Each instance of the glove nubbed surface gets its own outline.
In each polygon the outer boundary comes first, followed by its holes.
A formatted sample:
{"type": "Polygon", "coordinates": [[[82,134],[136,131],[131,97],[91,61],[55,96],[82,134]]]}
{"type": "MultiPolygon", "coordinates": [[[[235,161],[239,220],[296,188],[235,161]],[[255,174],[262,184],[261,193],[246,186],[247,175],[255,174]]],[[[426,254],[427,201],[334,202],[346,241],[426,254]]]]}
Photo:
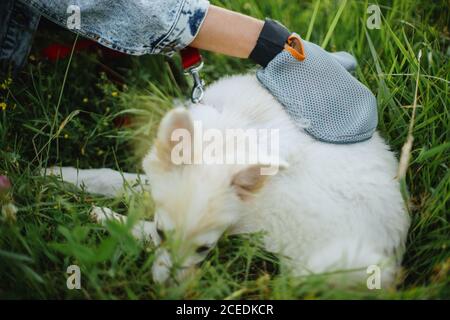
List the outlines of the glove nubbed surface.
{"type": "Polygon", "coordinates": [[[346,69],[351,70],[355,68],[357,62],[350,54],[343,52],[331,54],[315,44],[302,40],[306,57],[303,61],[298,61],[288,51],[283,51],[279,54],[263,69],[258,70],[257,78],[275,97],[284,107],[286,111],[300,127],[318,140],[333,143],[353,143],[369,139],[376,129],[378,119],[377,112],[377,101],[372,92],[349,73],[346,69]]]}

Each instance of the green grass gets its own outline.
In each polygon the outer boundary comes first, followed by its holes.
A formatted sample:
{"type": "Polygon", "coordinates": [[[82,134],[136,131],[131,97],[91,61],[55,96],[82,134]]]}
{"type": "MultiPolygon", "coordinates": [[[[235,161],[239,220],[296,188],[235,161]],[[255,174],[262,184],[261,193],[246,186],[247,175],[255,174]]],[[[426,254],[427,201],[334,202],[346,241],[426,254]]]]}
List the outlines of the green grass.
{"type": "MultiPolygon", "coordinates": [[[[39,177],[40,169],[54,164],[86,168],[108,167],[125,171],[140,171],[140,158],[151,143],[158,122],[173,100],[187,95],[186,83],[173,81],[181,75],[164,57],[129,57],[105,66],[97,55],[76,53],[72,59],[51,63],[40,59],[39,50],[48,43],[60,41],[72,45],[76,37],[65,31],[41,31],[37,36],[28,67],[22,75],[0,90],[0,102],[6,103],[6,110],[0,112],[0,174],[8,174],[13,184],[11,194],[19,210],[16,221],[0,220],[0,298],[86,298],[91,299],[228,298],[232,299],[377,298],[409,299],[450,298],[449,272],[450,264],[449,192],[450,108],[450,42],[448,5],[446,1],[388,1],[380,4],[383,15],[381,30],[365,28],[367,1],[276,1],[213,1],[232,9],[261,18],[267,16],[280,20],[290,28],[331,50],[348,50],[359,59],[358,78],[377,94],[379,105],[379,130],[398,155],[406,140],[412,115],[418,70],[417,107],[413,130],[414,141],[409,167],[403,180],[404,192],[412,219],[403,266],[403,274],[395,290],[370,291],[366,289],[335,289],[327,287],[322,276],[295,279],[283,272],[275,257],[262,250],[260,235],[224,237],[192,280],[170,288],[154,284],[150,273],[155,250],[152,246],[139,244],[129,235],[129,227],[111,223],[104,229],[87,219],[92,204],[107,206],[135,217],[152,216],[152,204],[148,194],[112,199],[91,195],[51,178],[39,177]],[[71,263],[81,266],[82,290],[67,290],[66,285],[66,269],[71,263]],[[127,114],[140,126],[116,128],[114,118],[127,114]],[[423,52],[420,67],[417,57],[419,50],[423,52]]],[[[205,78],[209,83],[225,74],[241,73],[252,68],[251,63],[213,54],[205,54],[205,78]]]]}

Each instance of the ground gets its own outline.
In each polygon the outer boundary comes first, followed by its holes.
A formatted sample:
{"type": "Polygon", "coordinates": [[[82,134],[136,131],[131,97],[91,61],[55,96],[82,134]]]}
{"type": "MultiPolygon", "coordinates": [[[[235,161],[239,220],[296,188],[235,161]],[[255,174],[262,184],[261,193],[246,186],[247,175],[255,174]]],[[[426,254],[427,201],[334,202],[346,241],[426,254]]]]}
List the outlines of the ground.
{"type": "MultiPolygon", "coordinates": [[[[449,170],[450,128],[450,44],[448,3],[444,1],[383,1],[380,5],[382,17],[380,29],[366,28],[368,1],[240,1],[212,1],[217,4],[261,18],[268,16],[279,20],[305,38],[322,45],[329,51],[344,50],[352,52],[359,61],[357,77],[376,93],[379,106],[379,130],[399,157],[412,122],[413,145],[410,153],[410,164],[402,178],[403,193],[412,218],[403,265],[403,273],[395,290],[337,289],[326,286],[321,276],[293,279],[281,270],[275,257],[260,249],[260,235],[224,237],[192,280],[170,288],[154,284],[150,273],[155,250],[148,244],[141,245],[131,238],[128,227],[110,223],[105,229],[89,220],[88,213],[92,205],[107,206],[121,213],[150,218],[152,214],[151,197],[147,194],[113,199],[87,194],[55,179],[40,177],[40,169],[53,165],[77,166],[81,168],[108,167],[125,171],[139,171],[142,156],[149,146],[160,118],[175,99],[185,98],[189,91],[179,71],[179,60],[160,57],[124,57],[113,59],[94,51],[78,53],[55,62],[46,60],[41,53],[43,47],[55,42],[71,46],[82,39],[47,23],[42,22],[25,71],[11,82],[5,77],[0,79],[0,175],[7,175],[13,184],[9,194],[19,211],[15,215],[2,215],[0,222],[0,298],[80,298],[93,299],[226,298],[245,299],[386,298],[401,299],[450,298],[449,272],[450,264],[449,218],[450,176],[449,170]],[[81,290],[69,290],[66,285],[67,269],[72,264],[81,268],[81,290]],[[415,96],[417,100],[415,119],[413,119],[415,96]]],[[[242,73],[255,67],[249,62],[205,53],[204,78],[208,83],[226,74],[242,73]]]]}

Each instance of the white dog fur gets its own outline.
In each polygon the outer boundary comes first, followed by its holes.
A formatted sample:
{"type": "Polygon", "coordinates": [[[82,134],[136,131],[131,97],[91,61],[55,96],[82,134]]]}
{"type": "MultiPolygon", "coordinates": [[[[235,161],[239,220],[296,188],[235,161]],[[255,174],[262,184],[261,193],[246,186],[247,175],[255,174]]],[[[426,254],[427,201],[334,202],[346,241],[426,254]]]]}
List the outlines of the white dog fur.
{"type": "MultiPolygon", "coordinates": [[[[208,87],[203,102],[185,109],[178,108],[171,111],[162,120],[155,144],[143,163],[145,175],[121,174],[110,169],[84,170],[65,168],[57,169],[65,181],[85,185],[87,191],[112,196],[123,189],[124,183],[135,188],[138,180],[145,189],[148,182],[156,205],[155,222],[140,222],[132,232],[138,237],[151,237],[158,246],[161,242],[155,227],[177,239],[179,244],[176,248],[159,248],[153,270],[154,279],[161,282],[167,280],[176,258],[179,277],[185,276],[192,267],[204,259],[208,251],[224,233],[264,232],[265,249],[277,254],[284,265],[296,275],[304,275],[349,270],[338,281],[364,284],[368,276],[365,269],[375,264],[381,268],[381,280],[384,287],[393,284],[402,258],[409,222],[396,177],[397,159],[377,132],[369,141],[354,144],[336,145],[316,141],[294,124],[277,101],[259,84],[254,75],[226,77],[208,87]],[[241,165],[173,165],[169,153],[174,143],[169,139],[174,129],[183,128],[195,135],[191,122],[200,120],[205,128],[215,128],[222,131],[229,128],[279,129],[281,168],[276,176],[261,176],[258,169],[268,163],[241,165]]],[[[92,213],[99,222],[109,218],[124,219],[108,209],[94,208],[92,213]]]]}

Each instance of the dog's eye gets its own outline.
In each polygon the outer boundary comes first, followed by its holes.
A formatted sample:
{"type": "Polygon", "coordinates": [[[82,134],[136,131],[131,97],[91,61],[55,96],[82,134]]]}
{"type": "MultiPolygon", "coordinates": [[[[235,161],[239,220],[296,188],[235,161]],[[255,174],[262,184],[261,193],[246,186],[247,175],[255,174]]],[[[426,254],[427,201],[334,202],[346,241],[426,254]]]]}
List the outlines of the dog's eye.
{"type": "Polygon", "coordinates": [[[210,247],[205,245],[201,246],[196,249],[196,253],[201,254],[203,254],[209,251],[210,249],[210,247]]]}
{"type": "Polygon", "coordinates": [[[165,240],[165,236],[164,232],[160,229],[159,228],[155,231],[157,231],[158,235],[162,242],[163,241],[165,240]]]}

